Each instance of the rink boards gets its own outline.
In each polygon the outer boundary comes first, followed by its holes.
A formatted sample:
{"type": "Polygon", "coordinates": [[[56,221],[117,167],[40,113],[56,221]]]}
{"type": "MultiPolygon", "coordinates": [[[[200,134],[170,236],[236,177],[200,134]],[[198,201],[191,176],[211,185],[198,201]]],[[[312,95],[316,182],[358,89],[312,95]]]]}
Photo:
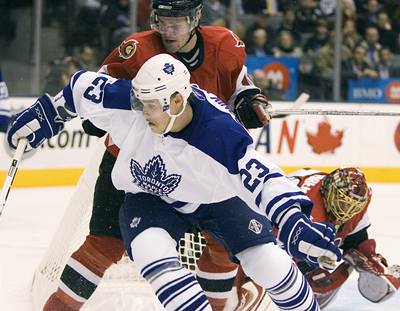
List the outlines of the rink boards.
{"type": "MultiPolygon", "coordinates": [[[[252,130],[251,134],[258,149],[261,153],[270,158],[288,172],[304,167],[309,167],[327,171],[339,166],[356,166],[362,168],[370,182],[400,182],[400,117],[382,116],[322,116],[312,115],[294,116],[272,120],[269,127],[262,129],[252,130]]],[[[89,162],[98,140],[83,133],[80,120],[76,119],[68,123],[60,135],[46,142],[35,152],[23,160],[14,183],[16,187],[32,186],[75,185],[84,168],[89,162]]],[[[303,108],[339,110],[343,109],[382,110],[386,109],[400,111],[400,105],[372,104],[361,105],[342,103],[333,104],[321,103],[307,103],[303,108]]],[[[5,145],[0,143],[0,183],[4,180],[11,159],[8,154],[5,145]]],[[[11,98],[12,105],[16,109],[32,104],[35,98],[11,98]]],[[[290,108],[290,103],[280,103],[272,103],[276,109],[285,108],[290,108]]],[[[0,139],[4,140],[3,134],[0,139]]]]}

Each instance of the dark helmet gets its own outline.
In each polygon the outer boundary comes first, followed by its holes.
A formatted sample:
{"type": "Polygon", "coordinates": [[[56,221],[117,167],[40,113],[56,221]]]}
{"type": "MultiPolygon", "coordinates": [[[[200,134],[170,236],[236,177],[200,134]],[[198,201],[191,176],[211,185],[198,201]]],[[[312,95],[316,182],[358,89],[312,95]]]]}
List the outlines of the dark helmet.
{"type": "Polygon", "coordinates": [[[172,17],[188,17],[188,23],[190,26],[190,30],[192,30],[198,26],[200,20],[203,0],[152,0],[152,8],[151,25],[153,29],[157,30],[158,18],[159,16],[172,17]]]}

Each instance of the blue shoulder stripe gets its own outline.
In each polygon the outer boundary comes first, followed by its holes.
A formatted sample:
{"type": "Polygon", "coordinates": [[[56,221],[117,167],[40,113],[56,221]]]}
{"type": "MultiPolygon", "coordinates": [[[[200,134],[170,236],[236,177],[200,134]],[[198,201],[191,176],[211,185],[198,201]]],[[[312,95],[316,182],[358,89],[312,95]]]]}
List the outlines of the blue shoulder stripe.
{"type": "Polygon", "coordinates": [[[131,110],[131,102],[130,98],[131,88],[131,80],[124,80],[122,79],[110,84],[106,84],[104,91],[103,106],[106,108],[118,109],[127,110],[131,110]]]}
{"type": "Polygon", "coordinates": [[[76,109],[75,104],[73,98],[72,90],[76,82],[81,75],[86,72],[85,70],[81,70],[77,72],[71,77],[70,82],[67,86],[64,87],[63,91],[63,95],[66,102],[69,107],[75,112],[76,112],[76,109]]]}
{"type": "Polygon", "coordinates": [[[191,97],[190,104],[193,110],[193,118],[190,124],[182,131],[178,133],[170,133],[171,136],[185,140],[191,145],[203,152],[225,167],[232,174],[238,174],[238,161],[243,157],[247,150],[247,147],[254,142],[244,127],[234,119],[230,113],[219,109],[211,103],[207,101],[206,97],[201,94],[196,94],[201,90],[197,89],[195,95],[191,97]]]}

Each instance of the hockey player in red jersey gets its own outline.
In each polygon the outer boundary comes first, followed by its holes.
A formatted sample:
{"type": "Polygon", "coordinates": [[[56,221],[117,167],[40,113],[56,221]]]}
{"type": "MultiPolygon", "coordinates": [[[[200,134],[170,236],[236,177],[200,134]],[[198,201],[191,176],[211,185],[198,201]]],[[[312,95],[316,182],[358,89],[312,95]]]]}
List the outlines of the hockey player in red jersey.
{"type": "MultiPolygon", "coordinates": [[[[311,266],[305,262],[298,262],[299,268],[306,276],[316,296],[321,308],[326,307],[337,295],[340,288],[354,270],[358,273],[358,288],[362,296],[372,302],[378,303],[388,299],[395,293],[400,286],[400,265],[389,265],[385,257],[376,252],[376,241],[368,236],[367,228],[371,225],[367,212],[372,192],[366,181],[364,174],[359,169],[352,167],[339,168],[328,174],[308,169],[299,170],[289,175],[314,203],[311,216],[314,221],[331,223],[337,228],[336,243],[344,251],[343,262],[333,271],[327,271],[320,268],[311,266]]],[[[233,296],[231,304],[237,304],[236,310],[263,310],[273,311],[275,307],[270,302],[258,285],[247,279],[243,273],[238,273],[236,284],[237,299],[233,296]],[[256,305],[264,305],[258,309],[256,305]]]]}
{"type": "MultiPolygon", "coordinates": [[[[225,28],[207,26],[199,27],[203,0],[153,0],[152,7],[151,24],[153,30],[134,34],[122,42],[105,60],[100,70],[114,77],[130,79],[134,78],[142,64],[156,54],[168,53],[182,61],[191,72],[191,82],[196,83],[202,88],[214,93],[224,101],[230,104],[237,117],[246,128],[262,127],[270,117],[268,109],[269,105],[266,99],[248,77],[245,65],[245,51],[243,42],[231,31],[225,28]]],[[[95,291],[107,268],[120,259],[124,251],[118,220],[118,213],[124,197],[124,193],[115,189],[111,181],[111,173],[118,150],[107,138],[107,150],[104,155],[99,170],[100,174],[96,182],[89,235],[79,249],[72,254],[63,271],[58,289],[49,298],[44,307],[44,311],[74,311],[80,309],[95,291]]],[[[225,252],[220,271],[230,270],[228,282],[232,283],[236,272],[236,265],[230,262],[225,252]]],[[[83,127],[87,133],[100,136],[105,134],[94,126],[88,121],[83,121],[83,127]]],[[[216,261],[215,266],[221,266],[216,261]]]]}

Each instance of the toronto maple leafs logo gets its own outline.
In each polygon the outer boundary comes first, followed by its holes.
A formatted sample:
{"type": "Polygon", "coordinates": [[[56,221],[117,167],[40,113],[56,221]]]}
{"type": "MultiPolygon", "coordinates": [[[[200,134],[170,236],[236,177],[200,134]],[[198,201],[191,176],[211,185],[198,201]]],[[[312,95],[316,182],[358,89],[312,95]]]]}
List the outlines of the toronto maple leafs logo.
{"type": "Polygon", "coordinates": [[[165,165],[159,154],[147,162],[143,167],[135,160],[131,159],[130,166],[131,173],[133,178],[133,182],[139,187],[145,191],[152,194],[159,196],[166,196],[174,190],[179,184],[181,180],[181,175],[176,174],[172,174],[168,175],[166,171],[165,165]]]}
{"type": "Polygon", "coordinates": [[[164,66],[163,71],[167,74],[173,75],[171,74],[173,74],[175,70],[174,65],[169,63],[165,63],[164,66]]]}

